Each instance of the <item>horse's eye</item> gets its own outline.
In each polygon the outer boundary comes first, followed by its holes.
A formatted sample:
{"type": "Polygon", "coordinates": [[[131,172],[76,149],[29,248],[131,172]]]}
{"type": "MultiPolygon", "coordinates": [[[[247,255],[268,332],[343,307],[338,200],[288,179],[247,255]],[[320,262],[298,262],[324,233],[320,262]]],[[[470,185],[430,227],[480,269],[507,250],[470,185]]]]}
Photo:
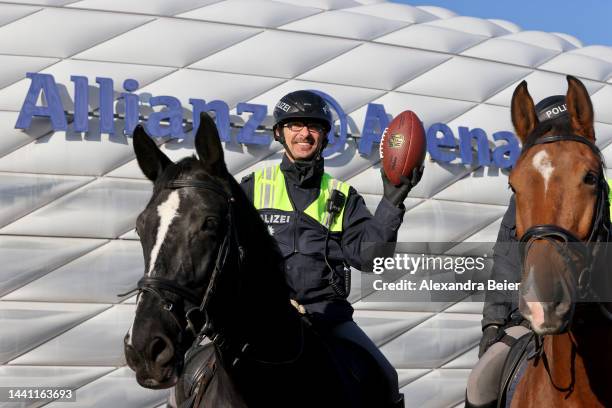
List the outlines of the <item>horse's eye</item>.
{"type": "Polygon", "coordinates": [[[203,225],[202,226],[202,230],[212,231],[216,231],[218,227],[218,219],[215,217],[207,217],[203,225]]]}
{"type": "Polygon", "coordinates": [[[593,173],[591,172],[589,172],[585,175],[583,180],[585,184],[590,185],[596,185],[598,181],[598,177],[593,173]]]}

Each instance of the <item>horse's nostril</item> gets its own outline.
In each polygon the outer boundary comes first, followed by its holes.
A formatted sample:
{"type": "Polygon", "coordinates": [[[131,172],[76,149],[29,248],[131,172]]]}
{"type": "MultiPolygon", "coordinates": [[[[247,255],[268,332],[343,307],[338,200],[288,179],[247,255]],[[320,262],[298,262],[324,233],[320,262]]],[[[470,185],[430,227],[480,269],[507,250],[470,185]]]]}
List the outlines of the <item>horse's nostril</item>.
{"type": "Polygon", "coordinates": [[[151,361],[155,361],[159,365],[163,366],[172,359],[174,352],[172,344],[164,337],[155,337],[152,341],[149,348],[149,353],[151,361]]]}

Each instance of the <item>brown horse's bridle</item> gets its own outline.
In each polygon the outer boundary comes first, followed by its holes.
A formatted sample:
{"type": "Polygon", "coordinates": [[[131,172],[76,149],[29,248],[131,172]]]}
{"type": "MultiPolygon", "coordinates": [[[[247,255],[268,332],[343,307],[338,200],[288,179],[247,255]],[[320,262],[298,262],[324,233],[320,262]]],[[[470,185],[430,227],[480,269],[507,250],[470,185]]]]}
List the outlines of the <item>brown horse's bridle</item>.
{"type": "MultiPolygon", "coordinates": [[[[605,178],[604,163],[601,152],[597,146],[585,137],[574,135],[559,135],[555,136],[547,136],[537,139],[525,149],[523,153],[530,148],[536,145],[566,141],[571,141],[581,143],[589,147],[597,156],[600,162],[600,168],[598,176],[598,194],[595,206],[595,213],[587,241],[582,241],[571,232],[559,226],[550,224],[541,224],[535,225],[526,230],[520,239],[520,244],[521,265],[524,265],[525,257],[531,246],[537,240],[546,240],[555,246],[563,255],[565,260],[573,267],[576,263],[571,261],[566,249],[570,243],[573,250],[577,252],[584,266],[578,274],[577,291],[578,289],[579,300],[583,300],[592,295],[596,300],[598,297],[591,284],[593,265],[602,247],[596,243],[609,242],[611,235],[609,205],[608,195],[609,188],[605,178]]],[[[612,320],[612,316],[608,312],[605,316],[612,320]]]]}

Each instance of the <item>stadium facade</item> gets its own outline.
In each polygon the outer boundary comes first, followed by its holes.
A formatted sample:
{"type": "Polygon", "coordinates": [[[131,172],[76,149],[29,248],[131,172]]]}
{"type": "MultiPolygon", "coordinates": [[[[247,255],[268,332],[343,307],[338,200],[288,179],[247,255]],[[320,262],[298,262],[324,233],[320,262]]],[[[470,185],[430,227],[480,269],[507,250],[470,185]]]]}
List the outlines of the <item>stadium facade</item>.
{"type": "MultiPolygon", "coordinates": [[[[238,178],[281,158],[281,147],[270,139],[271,112],[277,99],[295,89],[313,89],[328,96],[338,118],[334,140],[327,152],[326,171],[356,187],[373,211],[381,197],[377,142],[388,119],[409,108],[423,120],[429,141],[424,180],[410,193],[399,242],[493,242],[510,195],[506,177],[519,148],[511,127],[509,105],[514,86],[525,79],[535,100],[566,90],[565,73],[579,77],[590,92],[595,106],[597,143],[607,159],[612,153],[612,84],[612,47],[586,46],[567,34],[524,31],[511,22],[464,17],[438,7],[418,7],[373,0],[132,0],[53,0],[0,2],[0,366],[0,385],[59,385],[77,388],[77,402],[66,407],[162,407],[167,392],[140,389],[123,358],[122,339],[133,319],[134,299],[116,296],[134,287],[143,270],[141,249],[133,229],[135,217],[147,202],[152,186],[139,172],[129,138],[125,133],[141,118],[173,160],[192,154],[191,133],[195,111],[212,110],[223,135],[229,170],[238,178]]],[[[395,366],[409,407],[454,407],[462,402],[467,374],[476,361],[482,305],[476,297],[459,302],[381,302],[359,289],[359,273],[354,271],[352,299],[357,320],[395,366]]]]}

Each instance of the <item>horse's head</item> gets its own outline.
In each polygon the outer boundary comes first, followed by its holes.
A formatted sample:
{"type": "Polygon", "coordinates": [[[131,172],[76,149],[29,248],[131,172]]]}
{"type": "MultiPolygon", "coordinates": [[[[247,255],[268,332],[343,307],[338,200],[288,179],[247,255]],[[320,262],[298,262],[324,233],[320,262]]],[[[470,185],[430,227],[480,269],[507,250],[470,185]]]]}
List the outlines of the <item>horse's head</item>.
{"type": "Polygon", "coordinates": [[[198,309],[208,290],[208,285],[216,265],[223,262],[228,250],[227,234],[229,226],[230,177],[225,165],[222,148],[215,124],[209,116],[204,114],[195,139],[195,145],[199,158],[191,157],[173,163],[139,125],[134,132],[134,147],[139,166],[148,179],[154,182],[153,194],[147,206],[137,219],[136,228],[142,245],[145,262],[145,274],[138,284],[140,290],[137,303],[135,320],[124,340],[125,354],[129,366],[135,370],[138,382],[147,388],[166,388],[175,384],[182,368],[184,353],[194,339],[199,328],[192,329],[189,325],[193,323],[189,311],[195,311],[194,316],[199,313],[198,309]]]}
{"type": "Polygon", "coordinates": [[[540,121],[525,81],[518,85],[513,94],[511,108],[512,120],[517,134],[523,144],[523,151],[509,177],[509,183],[515,193],[516,205],[516,235],[521,238],[522,276],[519,307],[522,315],[530,321],[533,328],[538,334],[553,334],[562,332],[567,329],[572,318],[575,303],[580,300],[578,293],[585,277],[584,273],[589,254],[584,242],[592,240],[597,221],[595,219],[601,212],[605,179],[599,150],[594,146],[593,110],[590,98],[583,84],[573,76],[567,76],[568,86],[565,103],[559,110],[567,109],[566,113],[549,120],[544,118],[540,121]]]}

